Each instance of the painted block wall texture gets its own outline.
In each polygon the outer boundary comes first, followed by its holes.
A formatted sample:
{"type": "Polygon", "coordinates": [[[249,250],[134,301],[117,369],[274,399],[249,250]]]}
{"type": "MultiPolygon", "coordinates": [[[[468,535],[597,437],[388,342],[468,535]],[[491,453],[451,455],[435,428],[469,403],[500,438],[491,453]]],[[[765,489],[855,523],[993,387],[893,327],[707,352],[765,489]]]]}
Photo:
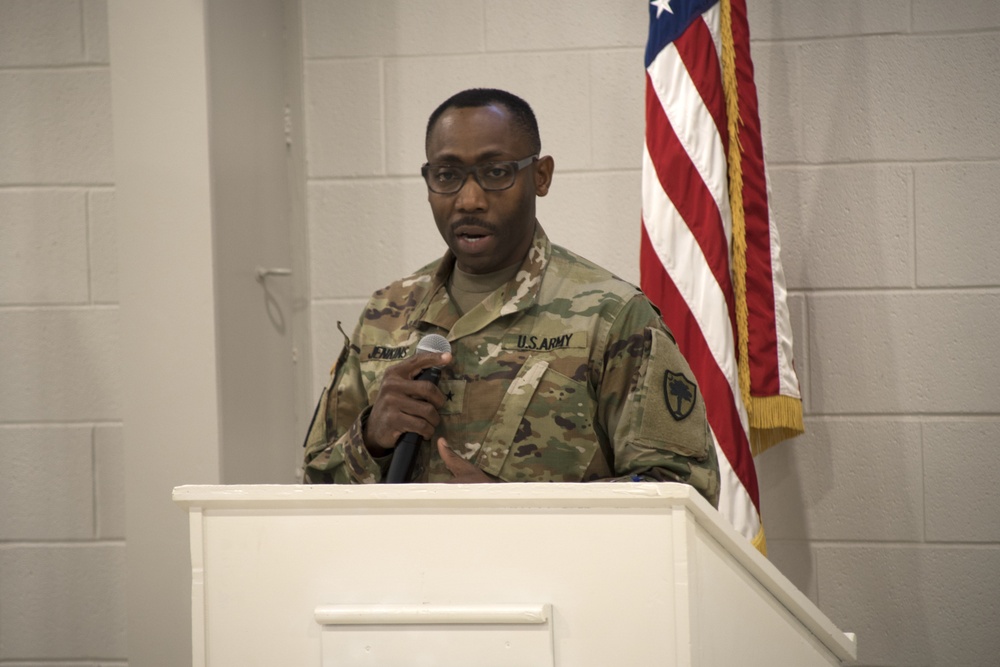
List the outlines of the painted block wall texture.
{"type": "MultiPolygon", "coordinates": [[[[1000,322],[996,224],[1000,159],[1000,6],[990,0],[943,3],[928,0],[751,2],[750,18],[776,212],[785,248],[797,356],[809,433],[758,460],[773,561],[843,628],[860,633],[860,665],[994,664],[1000,641],[988,626],[996,615],[999,517],[994,480],[1000,465],[1000,385],[993,334],[1000,322]]],[[[4,475],[0,529],[0,661],[120,664],[124,657],[122,448],[114,349],[117,327],[112,150],[105,5],[101,0],[1,0],[0,10],[0,302],[0,462],[4,475]],[[72,630],[39,644],[37,629],[53,617],[72,630]],[[49,506],[41,506],[38,487],[59,487],[49,506]],[[40,450],[71,465],[47,466],[40,450]]],[[[441,253],[418,175],[426,115],[446,95],[471,84],[509,87],[532,101],[558,172],[551,196],[540,202],[540,217],[552,237],[636,281],[645,9],[594,0],[578,3],[452,1],[337,3],[303,0],[315,383],[318,390],[340,346],[337,319],[350,330],[369,291],[441,253]]]]}
{"type": "MultiPolygon", "coordinates": [[[[989,0],[942,3],[929,0],[749,1],[751,30],[775,213],[782,239],[799,374],[807,417],[807,435],[763,454],[758,463],[772,561],[842,627],[860,634],[859,665],[993,665],[1000,650],[1000,637],[989,627],[997,612],[1000,515],[993,480],[1000,469],[1000,363],[992,333],[1000,329],[1000,241],[994,216],[1000,202],[1000,4],[989,0]]],[[[304,0],[304,28],[315,385],[318,391],[341,345],[336,319],[350,331],[369,292],[442,253],[419,179],[426,116],[443,98],[467,86],[505,86],[532,102],[539,119],[544,150],[557,160],[552,192],[539,203],[539,216],[551,237],[636,282],[646,3],[562,3],[465,1],[334,3],[304,0]]]]}
{"type": "Polygon", "coordinates": [[[0,0],[0,317],[0,632],[0,664],[123,665],[125,660],[124,462],[117,363],[118,320],[110,93],[105,2],[101,0],[0,0]]]}
{"type": "Polygon", "coordinates": [[[994,665],[1000,641],[988,627],[996,612],[999,512],[991,479],[1000,468],[1000,365],[992,339],[1000,320],[994,213],[1000,200],[995,186],[1000,148],[996,125],[1000,101],[1000,22],[995,3],[837,3],[768,3],[751,6],[760,85],[773,88],[762,96],[776,210],[785,250],[789,288],[804,301],[805,340],[796,339],[797,364],[806,397],[807,434],[757,459],[771,559],[841,627],[859,633],[859,665],[994,665]]]}

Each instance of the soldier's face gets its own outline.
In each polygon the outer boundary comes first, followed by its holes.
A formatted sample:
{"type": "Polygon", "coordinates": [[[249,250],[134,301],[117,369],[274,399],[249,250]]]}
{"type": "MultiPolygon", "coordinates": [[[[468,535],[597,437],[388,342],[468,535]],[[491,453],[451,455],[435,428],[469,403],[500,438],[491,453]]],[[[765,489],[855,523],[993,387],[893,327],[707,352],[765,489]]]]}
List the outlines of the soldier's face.
{"type": "MultiPolygon", "coordinates": [[[[513,187],[498,191],[485,191],[471,174],[457,193],[441,194],[428,191],[428,199],[440,233],[457,260],[459,268],[469,273],[482,274],[500,270],[522,261],[531,245],[535,222],[535,197],[546,195],[551,179],[553,163],[551,157],[544,157],[518,171],[513,187]]],[[[445,164],[468,166],[495,161],[518,161],[533,154],[531,143],[525,134],[514,125],[506,107],[494,106],[449,109],[440,116],[429,137],[427,145],[427,161],[432,165],[445,164]]]]}

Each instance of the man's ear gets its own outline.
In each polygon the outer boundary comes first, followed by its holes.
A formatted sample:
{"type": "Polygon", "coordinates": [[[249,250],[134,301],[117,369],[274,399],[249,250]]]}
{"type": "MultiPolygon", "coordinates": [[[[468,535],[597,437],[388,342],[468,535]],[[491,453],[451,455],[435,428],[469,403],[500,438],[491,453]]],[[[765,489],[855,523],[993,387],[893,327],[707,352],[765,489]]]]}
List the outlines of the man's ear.
{"type": "Polygon", "coordinates": [[[534,174],[536,195],[541,197],[547,194],[552,181],[552,177],[554,169],[554,159],[550,156],[544,156],[539,158],[535,166],[534,174]]]}

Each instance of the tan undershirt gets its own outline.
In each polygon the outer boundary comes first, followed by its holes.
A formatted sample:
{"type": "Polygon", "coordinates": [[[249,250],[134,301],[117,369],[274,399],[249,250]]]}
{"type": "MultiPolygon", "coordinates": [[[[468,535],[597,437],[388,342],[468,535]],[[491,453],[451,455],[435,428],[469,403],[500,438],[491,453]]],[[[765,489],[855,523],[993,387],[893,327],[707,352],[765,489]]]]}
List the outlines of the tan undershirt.
{"type": "Polygon", "coordinates": [[[472,274],[464,272],[455,266],[448,281],[448,291],[459,310],[463,314],[468,312],[482,301],[489,294],[512,279],[521,267],[519,263],[488,274],[472,274]]]}

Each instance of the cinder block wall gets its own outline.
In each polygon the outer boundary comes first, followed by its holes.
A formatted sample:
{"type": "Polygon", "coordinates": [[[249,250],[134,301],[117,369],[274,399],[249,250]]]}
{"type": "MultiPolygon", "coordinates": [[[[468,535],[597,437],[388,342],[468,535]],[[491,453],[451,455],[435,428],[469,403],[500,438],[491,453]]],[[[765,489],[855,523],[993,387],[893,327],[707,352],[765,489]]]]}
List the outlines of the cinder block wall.
{"type": "Polygon", "coordinates": [[[751,3],[756,63],[762,76],[775,211],[779,215],[796,324],[797,363],[805,395],[807,435],[764,454],[758,464],[772,559],[842,627],[859,633],[862,665],[994,665],[1000,650],[995,620],[1000,610],[1000,362],[994,335],[1000,327],[1000,230],[996,224],[1000,190],[1000,4],[993,2],[921,2],[751,3]]]}
{"type": "Polygon", "coordinates": [[[123,447],[121,436],[116,344],[118,333],[110,90],[105,5],[95,0],[1,0],[0,5],[0,664],[116,665],[125,660],[123,447]]]}
{"type": "MultiPolygon", "coordinates": [[[[993,665],[1000,650],[995,621],[1000,611],[1000,360],[992,338],[1000,323],[1000,232],[994,221],[1000,202],[1000,5],[993,2],[750,0],[750,15],[772,181],[795,322],[797,364],[805,395],[808,434],[757,459],[771,558],[844,629],[860,633],[861,665],[993,665]]],[[[0,0],[0,664],[122,665],[126,657],[124,634],[122,444],[120,440],[111,119],[103,0],[0,0]]],[[[339,350],[338,318],[350,329],[371,290],[441,254],[418,173],[425,117],[440,100],[464,86],[496,84],[524,95],[538,111],[545,150],[556,157],[556,181],[539,214],[551,236],[636,282],[645,10],[626,3],[445,0],[339,3],[303,0],[315,389],[339,350]]]]}
{"type": "MultiPolygon", "coordinates": [[[[860,634],[860,665],[994,665],[1000,644],[994,625],[1000,609],[1000,362],[993,337],[1000,326],[1000,187],[1000,5],[995,2],[748,0],[768,159],[794,320],[796,359],[805,398],[807,435],[764,454],[758,461],[771,559],[842,628],[860,634]]],[[[637,283],[646,12],[644,2],[543,3],[529,0],[335,3],[307,0],[304,4],[308,192],[315,382],[317,392],[342,343],[337,320],[350,332],[370,291],[440,255],[444,247],[433,224],[419,177],[425,119],[438,102],[466,86],[499,86],[522,95],[537,109],[544,151],[556,157],[555,182],[538,215],[551,237],[637,283]]]]}

